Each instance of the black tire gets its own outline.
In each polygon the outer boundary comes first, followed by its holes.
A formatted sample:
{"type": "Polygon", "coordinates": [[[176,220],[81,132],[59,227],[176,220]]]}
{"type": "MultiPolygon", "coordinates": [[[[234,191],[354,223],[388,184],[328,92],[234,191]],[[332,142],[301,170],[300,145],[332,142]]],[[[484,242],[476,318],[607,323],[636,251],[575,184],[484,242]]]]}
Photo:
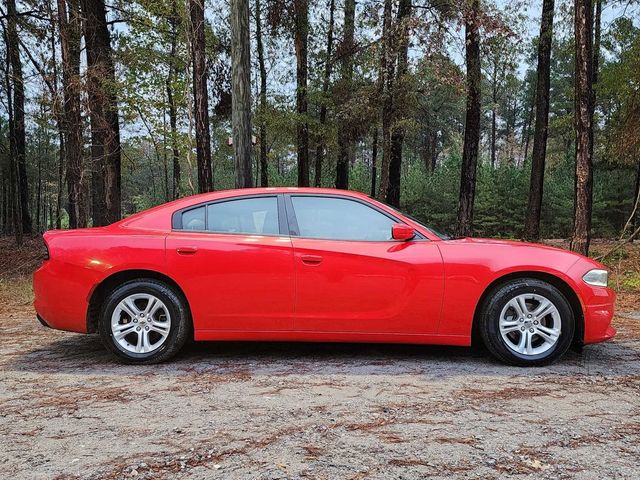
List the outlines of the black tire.
{"type": "Polygon", "coordinates": [[[98,331],[104,345],[119,361],[129,364],[152,364],[164,362],[175,356],[192,336],[192,323],[185,299],[165,283],[152,279],[135,279],[127,282],[114,289],[106,298],[102,306],[98,326],[98,331]],[[115,309],[122,300],[133,294],[152,294],[163,302],[171,318],[171,325],[165,341],[157,349],[147,353],[136,353],[128,351],[119,344],[114,337],[111,327],[111,318],[115,309]]]}
{"type": "Polygon", "coordinates": [[[552,363],[564,354],[572,343],[575,329],[575,319],[573,311],[565,296],[554,286],[541,280],[529,278],[523,278],[510,281],[496,287],[487,297],[480,310],[478,329],[484,344],[491,354],[499,360],[507,364],[521,366],[540,366],[552,363]],[[560,334],[555,343],[547,351],[537,354],[522,354],[509,347],[503,338],[500,331],[500,317],[503,309],[512,299],[523,294],[535,294],[543,296],[554,304],[560,316],[560,334]]]}

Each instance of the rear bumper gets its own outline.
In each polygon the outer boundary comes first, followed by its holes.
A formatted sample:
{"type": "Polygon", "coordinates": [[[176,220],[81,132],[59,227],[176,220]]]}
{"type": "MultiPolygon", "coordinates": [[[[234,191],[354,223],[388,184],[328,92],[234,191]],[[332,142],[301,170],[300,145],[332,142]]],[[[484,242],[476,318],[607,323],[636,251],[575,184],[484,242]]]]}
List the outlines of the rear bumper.
{"type": "Polygon", "coordinates": [[[36,314],[36,317],[37,319],[40,323],[42,325],[45,327],[50,328],[47,322],[38,314],[36,314]]]}
{"type": "Polygon", "coordinates": [[[86,286],[94,284],[87,279],[88,270],[68,265],[62,265],[58,262],[47,261],[33,274],[34,306],[39,321],[50,328],[82,333],[86,333],[86,314],[88,306],[88,299],[90,291],[86,286]]]}

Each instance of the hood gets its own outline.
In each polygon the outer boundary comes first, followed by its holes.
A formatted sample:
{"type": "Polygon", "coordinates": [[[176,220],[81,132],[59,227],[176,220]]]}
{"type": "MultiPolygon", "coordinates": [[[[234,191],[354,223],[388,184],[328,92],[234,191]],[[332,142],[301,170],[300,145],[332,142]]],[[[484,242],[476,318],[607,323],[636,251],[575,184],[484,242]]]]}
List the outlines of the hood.
{"type": "Polygon", "coordinates": [[[465,237],[457,239],[445,240],[447,242],[474,245],[474,244],[485,245],[507,246],[514,247],[533,247],[552,250],[560,251],[577,254],[561,248],[542,244],[515,240],[505,240],[489,238],[480,238],[465,237]]]}

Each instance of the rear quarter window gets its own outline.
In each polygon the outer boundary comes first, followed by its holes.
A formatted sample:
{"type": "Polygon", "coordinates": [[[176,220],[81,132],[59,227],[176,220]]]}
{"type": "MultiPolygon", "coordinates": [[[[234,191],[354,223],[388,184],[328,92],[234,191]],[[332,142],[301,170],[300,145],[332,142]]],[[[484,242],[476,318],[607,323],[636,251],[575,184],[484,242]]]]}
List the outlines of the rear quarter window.
{"type": "Polygon", "coordinates": [[[205,218],[205,206],[201,206],[186,211],[181,214],[182,218],[181,217],[182,229],[185,230],[200,231],[204,231],[206,227],[205,218]]]}

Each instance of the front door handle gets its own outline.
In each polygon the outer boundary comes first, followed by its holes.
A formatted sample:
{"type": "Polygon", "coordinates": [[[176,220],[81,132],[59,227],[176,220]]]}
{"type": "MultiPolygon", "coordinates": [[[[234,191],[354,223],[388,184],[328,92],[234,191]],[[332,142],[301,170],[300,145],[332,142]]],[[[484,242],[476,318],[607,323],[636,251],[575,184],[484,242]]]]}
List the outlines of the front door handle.
{"type": "Polygon", "coordinates": [[[323,259],[323,257],[318,255],[313,255],[305,254],[300,256],[303,263],[310,265],[317,265],[321,263],[323,259]]]}
{"type": "Polygon", "coordinates": [[[180,255],[192,255],[196,253],[198,249],[196,248],[198,247],[177,247],[176,252],[180,255]]]}

